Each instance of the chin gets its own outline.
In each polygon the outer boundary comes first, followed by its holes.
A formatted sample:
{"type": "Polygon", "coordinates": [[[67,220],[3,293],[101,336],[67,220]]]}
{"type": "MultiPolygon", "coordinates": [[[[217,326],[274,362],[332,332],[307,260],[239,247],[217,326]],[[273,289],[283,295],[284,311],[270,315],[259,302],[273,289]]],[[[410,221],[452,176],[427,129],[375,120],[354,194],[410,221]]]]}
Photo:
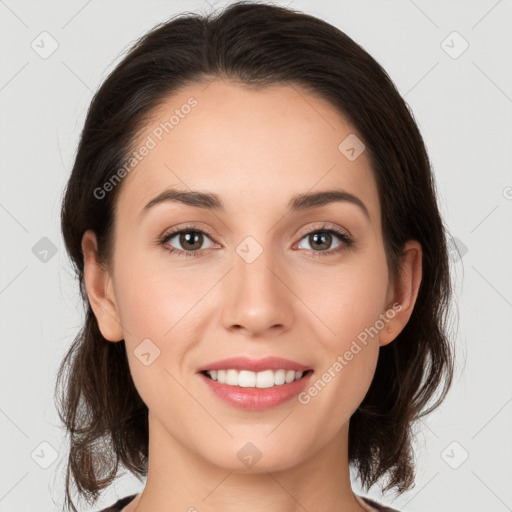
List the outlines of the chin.
{"type": "Polygon", "coordinates": [[[249,474],[273,472],[286,470],[299,464],[306,458],[306,454],[299,450],[300,443],[292,442],[292,439],[288,438],[290,442],[285,444],[277,435],[272,443],[269,439],[265,439],[266,434],[262,434],[261,437],[256,436],[232,439],[221,451],[210,454],[210,462],[217,466],[233,472],[249,474]]]}

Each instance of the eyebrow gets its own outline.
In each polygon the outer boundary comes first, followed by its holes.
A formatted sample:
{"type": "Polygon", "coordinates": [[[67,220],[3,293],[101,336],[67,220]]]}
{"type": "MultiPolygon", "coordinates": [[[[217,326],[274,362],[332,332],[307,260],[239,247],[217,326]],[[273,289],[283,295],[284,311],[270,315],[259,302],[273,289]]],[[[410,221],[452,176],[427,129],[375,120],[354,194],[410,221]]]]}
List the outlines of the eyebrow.
{"type": "MultiPolygon", "coordinates": [[[[182,191],[175,189],[166,189],[146,204],[140,213],[140,216],[146,215],[152,208],[161,203],[176,202],[195,207],[213,211],[225,211],[225,207],[220,197],[216,194],[196,191],[182,191]]],[[[359,207],[370,222],[371,221],[368,209],[361,199],[354,195],[344,190],[328,190],[311,193],[304,193],[292,197],[288,204],[290,211],[303,211],[309,209],[321,207],[334,202],[346,202],[351,203],[359,207]]]]}

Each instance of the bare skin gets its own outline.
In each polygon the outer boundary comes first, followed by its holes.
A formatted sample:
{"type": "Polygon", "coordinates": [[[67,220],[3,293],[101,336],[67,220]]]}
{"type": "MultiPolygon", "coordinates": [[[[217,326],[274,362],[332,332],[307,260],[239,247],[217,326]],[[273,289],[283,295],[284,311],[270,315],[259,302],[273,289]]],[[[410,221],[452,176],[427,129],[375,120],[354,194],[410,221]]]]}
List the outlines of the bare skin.
{"type": "MultiPolygon", "coordinates": [[[[410,319],[421,279],[421,245],[409,240],[404,249],[404,272],[393,282],[385,261],[378,192],[366,152],[351,162],[337,147],[354,130],[329,103],[290,85],[251,91],[233,82],[217,80],[189,86],[166,100],[140,134],[140,144],[193,95],[198,104],[159,142],[142,160],[124,179],[116,210],[114,265],[107,269],[97,265],[95,235],[89,231],[83,237],[86,289],[103,336],[112,343],[125,340],[132,379],[149,410],[149,470],[145,488],[123,512],[195,511],[300,512],[316,510],[353,512],[365,510],[351,489],[348,459],[348,422],[366,395],[374,374],[380,347],[392,342],[410,319]],[[319,379],[365,328],[371,326],[397,303],[401,309],[388,316],[386,323],[321,391],[305,405],[294,399],[265,411],[242,411],[222,401],[206,387],[196,370],[206,363],[237,355],[258,358],[277,355],[313,367],[312,384],[319,379]],[[170,187],[218,194],[226,211],[211,211],[175,202],[161,203],[141,216],[145,204],[170,187]],[[367,207],[369,218],[355,203],[337,202],[301,211],[290,211],[287,204],[293,195],[341,188],[358,197],[367,207]],[[171,254],[157,241],[174,227],[205,231],[198,258],[171,254]],[[315,248],[313,235],[302,235],[305,228],[321,228],[326,223],[349,233],[356,244],[333,254],[344,242],[333,233],[327,248],[315,248]],[[161,351],[151,365],[142,364],[134,351],[147,338],[161,351]],[[253,237],[263,252],[249,264],[236,250],[247,237],[253,237]],[[249,441],[263,454],[255,466],[247,467],[236,454],[249,441]]],[[[165,246],[186,252],[177,234],[165,246]]]]}

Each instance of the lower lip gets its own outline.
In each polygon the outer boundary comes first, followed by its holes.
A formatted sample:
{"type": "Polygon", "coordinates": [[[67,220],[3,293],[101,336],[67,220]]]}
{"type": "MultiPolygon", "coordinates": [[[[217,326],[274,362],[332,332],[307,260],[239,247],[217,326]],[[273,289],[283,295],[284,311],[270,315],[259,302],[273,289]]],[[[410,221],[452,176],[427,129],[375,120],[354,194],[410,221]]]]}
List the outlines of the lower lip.
{"type": "Polygon", "coordinates": [[[264,410],[272,408],[282,404],[290,400],[301,392],[309,380],[313,372],[310,371],[303,377],[290,383],[280,385],[276,385],[271,388],[246,388],[220,383],[212,379],[201,373],[199,375],[204,381],[212,392],[230,405],[240,409],[249,410],[264,410]]]}

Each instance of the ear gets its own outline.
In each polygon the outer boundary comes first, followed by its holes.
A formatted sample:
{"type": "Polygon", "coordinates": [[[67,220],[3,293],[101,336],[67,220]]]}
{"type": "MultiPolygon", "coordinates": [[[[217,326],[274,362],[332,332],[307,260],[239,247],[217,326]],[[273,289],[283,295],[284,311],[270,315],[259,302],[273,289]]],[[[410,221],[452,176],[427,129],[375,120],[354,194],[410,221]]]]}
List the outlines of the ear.
{"type": "Polygon", "coordinates": [[[123,330],[121,325],[112,281],[108,270],[98,263],[97,250],[97,239],[95,234],[92,230],[88,230],[83,234],[81,246],[84,257],[84,282],[91,307],[97,320],[99,328],[104,338],[110,341],[120,341],[124,338],[123,330]]]}
{"type": "Polygon", "coordinates": [[[385,328],[381,331],[379,345],[383,346],[393,341],[403,329],[409,320],[414,308],[422,278],[422,248],[420,243],[415,240],[409,240],[404,246],[401,258],[401,271],[395,282],[389,285],[386,304],[386,314],[388,321],[385,328]]]}

